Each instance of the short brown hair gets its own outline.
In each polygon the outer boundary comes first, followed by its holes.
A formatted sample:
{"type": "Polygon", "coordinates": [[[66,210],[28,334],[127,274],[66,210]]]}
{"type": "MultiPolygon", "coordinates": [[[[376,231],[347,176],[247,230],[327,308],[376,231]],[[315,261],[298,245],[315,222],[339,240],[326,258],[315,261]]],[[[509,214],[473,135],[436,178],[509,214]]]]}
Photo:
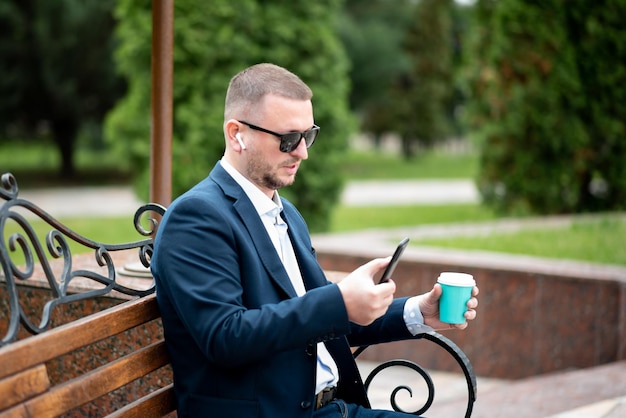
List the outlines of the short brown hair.
{"type": "Polygon", "coordinates": [[[268,63],[262,63],[254,65],[243,70],[233,77],[230,81],[226,96],[224,114],[225,120],[238,117],[243,118],[248,116],[247,111],[262,100],[265,95],[272,94],[296,100],[310,100],[313,95],[311,90],[298,76],[279,66],[268,63]]]}

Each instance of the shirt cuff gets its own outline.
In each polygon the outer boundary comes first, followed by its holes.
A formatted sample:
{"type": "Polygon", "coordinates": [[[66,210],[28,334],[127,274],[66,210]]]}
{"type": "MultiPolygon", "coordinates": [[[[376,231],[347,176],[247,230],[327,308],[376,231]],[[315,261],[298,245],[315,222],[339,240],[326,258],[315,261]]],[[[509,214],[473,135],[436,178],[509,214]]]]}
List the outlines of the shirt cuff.
{"type": "Polygon", "coordinates": [[[415,296],[408,299],[405,304],[404,307],[403,317],[408,331],[414,336],[421,333],[432,331],[431,327],[424,324],[423,316],[419,308],[419,297],[415,296]]]}

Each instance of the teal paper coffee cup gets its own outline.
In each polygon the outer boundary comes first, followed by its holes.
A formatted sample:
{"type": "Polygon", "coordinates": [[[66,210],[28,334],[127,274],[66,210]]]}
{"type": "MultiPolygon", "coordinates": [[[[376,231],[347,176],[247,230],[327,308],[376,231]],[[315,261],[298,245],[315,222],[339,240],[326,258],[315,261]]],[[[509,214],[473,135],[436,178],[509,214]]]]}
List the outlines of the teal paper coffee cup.
{"type": "Polygon", "coordinates": [[[472,294],[472,290],[475,285],[475,281],[472,275],[464,273],[450,272],[441,272],[437,282],[442,286],[442,294],[439,302],[440,316],[440,321],[451,324],[462,324],[466,322],[464,315],[467,310],[467,303],[470,299],[472,294]]]}

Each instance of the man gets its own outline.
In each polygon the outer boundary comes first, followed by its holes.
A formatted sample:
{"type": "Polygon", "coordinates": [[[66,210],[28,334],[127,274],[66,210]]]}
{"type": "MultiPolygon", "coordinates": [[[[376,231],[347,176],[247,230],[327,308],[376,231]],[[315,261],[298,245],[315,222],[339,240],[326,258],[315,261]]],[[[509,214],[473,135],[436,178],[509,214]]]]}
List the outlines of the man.
{"type": "MultiPolygon", "coordinates": [[[[451,328],[439,321],[437,302],[442,290],[437,284],[430,293],[412,298],[394,299],[395,283],[374,284],[373,276],[388,264],[389,258],[373,260],[357,269],[337,284],[329,284],[316,260],[306,224],[293,205],[279,197],[277,189],[293,183],[300,163],[308,158],[308,151],[320,130],[314,123],[310,89],[296,76],[283,68],[270,64],[259,64],[242,71],[231,80],[226,97],[224,125],[225,153],[208,177],[172,203],[161,223],[156,239],[152,267],[171,361],[180,417],[211,417],[264,418],[402,416],[394,411],[369,411],[362,384],[348,345],[371,344],[409,338],[426,324],[435,328],[451,328]]],[[[467,320],[475,319],[477,301],[474,296],[468,303],[467,320]]]]}

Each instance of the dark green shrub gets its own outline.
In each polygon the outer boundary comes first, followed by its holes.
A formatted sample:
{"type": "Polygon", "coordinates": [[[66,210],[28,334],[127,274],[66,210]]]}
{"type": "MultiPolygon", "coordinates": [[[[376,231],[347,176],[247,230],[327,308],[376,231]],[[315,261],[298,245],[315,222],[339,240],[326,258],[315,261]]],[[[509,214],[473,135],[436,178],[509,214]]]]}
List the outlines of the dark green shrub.
{"type": "Polygon", "coordinates": [[[468,56],[471,70],[469,81],[471,97],[468,108],[469,120],[482,146],[482,168],[477,182],[486,203],[504,212],[521,212],[552,213],[618,210],[626,207],[626,69],[626,27],[622,24],[626,16],[626,0],[576,1],[555,0],[537,1],[508,0],[479,2],[477,10],[476,41],[468,56]]]}

